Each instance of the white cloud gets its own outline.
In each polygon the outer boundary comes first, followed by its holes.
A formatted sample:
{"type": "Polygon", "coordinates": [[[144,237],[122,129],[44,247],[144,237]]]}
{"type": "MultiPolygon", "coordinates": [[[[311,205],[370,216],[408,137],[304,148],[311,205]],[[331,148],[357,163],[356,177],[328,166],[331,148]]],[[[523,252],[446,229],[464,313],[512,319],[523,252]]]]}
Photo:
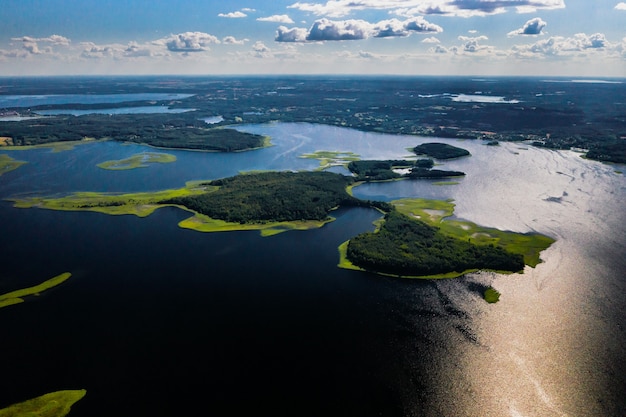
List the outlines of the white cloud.
{"type": "Polygon", "coordinates": [[[573,55],[585,52],[608,50],[618,50],[619,45],[612,45],[606,38],[604,34],[598,33],[590,35],[580,33],[568,38],[557,36],[531,44],[523,45],[516,45],[512,48],[512,52],[516,55],[521,57],[542,56],[564,56],[573,55]]]}
{"type": "Polygon", "coordinates": [[[459,36],[457,39],[463,42],[461,51],[472,54],[489,51],[492,50],[492,47],[480,44],[481,41],[488,40],[488,37],[484,36],[473,37],[459,36]]]}
{"type": "Polygon", "coordinates": [[[308,41],[327,41],[350,40],[355,40],[366,39],[369,35],[371,31],[371,24],[362,20],[355,20],[333,21],[326,19],[320,19],[314,22],[308,33],[307,38],[308,41]]]}
{"type": "Polygon", "coordinates": [[[220,42],[215,36],[201,32],[184,32],[186,33],[173,34],[169,37],[154,41],[154,44],[161,45],[165,45],[167,49],[173,52],[197,52],[206,50],[209,44],[218,44],[220,42]]]}
{"type": "Polygon", "coordinates": [[[323,16],[338,18],[347,16],[356,11],[372,9],[393,11],[397,15],[408,17],[432,14],[469,17],[474,16],[481,16],[502,13],[514,7],[518,13],[529,13],[541,9],[556,9],[565,7],[564,0],[330,0],[325,3],[315,3],[297,2],[287,7],[323,16]]]}
{"type": "Polygon", "coordinates": [[[266,46],[263,42],[259,41],[257,41],[252,47],[253,52],[254,50],[254,56],[258,57],[259,58],[268,58],[272,57],[271,49],[266,46]]]}
{"type": "Polygon", "coordinates": [[[250,8],[242,8],[241,10],[242,12],[251,13],[256,12],[256,9],[250,8]]]}
{"type": "Polygon", "coordinates": [[[244,43],[250,40],[246,39],[243,39],[239,40],[232,36],[227,36],[222,39],[222,43],[229,45],[241,45],[246,44],[244,43]]]}
{"type": "Polygon", "coordinates": [[[259,18],[255,19],[258,21],[267,22],[281,23],[286,24],[292,24],[295,22],[287,15],[274,15],[272,16],[259,18]]]}
{"type": "Polygon", "coordinates": [[[294,28],[290,29],[284,26],[280,26],[277,30],[276,34],[275,41],[280,42],[306,42],[307,38],[308,30],[303,28],[294,28]]]}
{"type": "Polygon", "coordinates": [[[22,49],[29,54],[33,55],[50,54],[54,52],[50,45],[59,46],[69,46],[71,42],[68,38],[58,35],[51,35],[50,37],[38,38],[26,36],[11,38],[12,41],[18,41],[22,43],[22,49]],[[38,43],[42,42],[49,44],[41,49],[38,43]]]}
{"type": "Polygon", "coordinates": [[[422,40],[422,43],[439,44],[440,42],[440,40],[438,38],[434,37],[429,37],[422,40]]]}
{"type": "Polygon", "coordinates": [[[244,18],[248,16],[244,13],[240,11],[235,11],[237,12],[232,12],[224,14],[225,13],[222,13],[218,14],[218,17],[231,18],[244,18]]]}
{"type": "Polygon", "coordinates": [[[626,3],[624,2],[620,2],[613,8],[616,10],[621,10],[626,11],[626,3]]]}
{"type": "Polygon", "coordinates": [[[508,36],[524,35],[535,36],[542,34],[542,30],[547,26],[547,23],[540,18],[537,17],[529,20],[519,29],[509,32],[508,36]]]}
{"type": "Polygon", "coordinates": [[[279,27],[277,33],[275,40],[279,42],[304,42],[308,41],[313,42],[329,41],[352,40],[360,40],[372,37],[384,38],[391,37],[405,37],[415,33],[441,33],[443,30],[440,26],[430,23],[420,16],[402,21],[395,19],[384,20],[377,23],[372,23],[362,20],[345,20],[335,21],[324,18],[316,20],[313,24],[310,29],[298,28],[289,29],[283,26],[279,27]]]}

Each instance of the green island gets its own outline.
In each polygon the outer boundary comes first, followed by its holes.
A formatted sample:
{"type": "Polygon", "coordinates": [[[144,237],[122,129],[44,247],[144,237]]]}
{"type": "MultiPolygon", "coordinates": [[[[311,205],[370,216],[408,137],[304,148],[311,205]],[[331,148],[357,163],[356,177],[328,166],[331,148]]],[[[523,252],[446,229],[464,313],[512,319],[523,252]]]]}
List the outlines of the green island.
{"type": "Polygon", "coordinates": [[[23,297],[34,295],[36,296],[45,291],[61,284],[71,277],[71,273],[65,272],[39,284],[34,286],[14,291],[0,295],[0,308],[24,302],[23,297]]]}
{"type": "Polygon", "coordinates": [[[367,270],[396,276],[430,278],[454,277],[479,269],[513,272],[522,271],[525,264],[535,267],[540,261],[539,253],[555,241],[537,233],[521,234],[483,227],[467,221],[447,219],[454,213],[454,204],[449,201],[414,199],[397,200],[390,203],[357,199],[351,195],[351,188],[358,184],[354,178],[325,171],[301,172],[279,172],[269,171],[244,174],[218,180],[189,182],[184,188],[154,192],[119,194],[84,192],[56,198],[34,197],[13,200],[15,207],[24,208],[36,207],[56,210],[93,211],[109,214],[129,214],[147,216],[160,207],[174,206],[193,213],[191,217],[179,222],[180,227],[205,232],[256,230],[267,236],[290,230],[303,230],[320,227],[334,219],[329,214],[338,207],[372,207],[386,214],[375,233],[363,233],[341,246],[340,267],[367,270]]]}
{"type": "Polygon", "coordinates": [[[350,162],[357,161],[360,159],[360,155],[347,151],[328,151],[320,150],[313,153],[299,155],[299,158],[308,159],[317,159],[320,163],[318,170],[323,170],[335,166],[343,166],[347,167],[350,162]]]}
{"type": "Polygon", "coordinates": [[[26,164],[26,162],[16,160],[5,154],[0,154],[0,176],[5,173],[12,171],[18,168],[22,165],[26,164]]]}
{"type": "Polygon", "coordinates": [[[340,268],[366,270],[387,275],[409,278],[450,278],[481,269],[493,270],[503,272],[517,272],[523,270],[525,264],[534,268],[540,261],[539,253],[554,243],[553,239],[536,233],[522,234],[478,226],[471,222],[446,219],[454,213],[454,203],[447,201],[416,199],[404,199],[391,202],[395,209],[387,213],[375,232],[368,232],[359,235],[340,246],[340,268]]]}
{"type": "Polygon", "coordinates": [[[346,189],[355,182],[353,178],[328,172],[269,172],[244,174],[215,181],[196,181],[187,183],[185,187],[163,191],[121,194],[89,192],[79,192],[61,197],[32,197],[11,199],[17,208],[39,208],[69,211],[90,211],[114,215],[134,214],[142,218],[165,206],[175,206],[191,212],[193,216],[179,223],[180,227],[205,232],[213,232],[243,230],[259,230],[264,237],[289,230],[303,230],[320,227],[333,220],[328,213],[340,206],[366,206],[385,208],[389,204],[377,202],[365,202],[352,197],[346,189]]]}
{"type": "Polygon", "coordinates": [[[124,170],[148,167],[152,164],[159,163],[169,163],[177,161],[174,155],[164,153],[148,152],[144,152],[133,155],[128,158],[120,160],[111,160],[103,162],[97,165],[98,167],[109,170],[124,170]]]}
{"type": "Polygon", "coordinates": [[[383,181],[399,179],[427,179],[444,178],[464,176],[465,173],[458,171],[449,171],[433,169],[434,163],[432,159],[418,159],[414,161],[408,160],[363,160],[350,162],[347,167],[356,177],[357,181],[383,181]]]}
{"type": "Polygon", "coordinates": [[[450,159],[457,158],[470,155],[470,152],[464,149],[460,148],[450,145],[442,143],[424,143],[413,148],[414,152],[419,155],[426,155],[436,159],[450,159]]]}
{"type": "Polygon", "coordinates": [[[71,406],[81,399],[86,395],[86,390],[82,389],[80,390],[67,390],[52,392],[20,403],[14,404],[6,408],[0,409],[0,417],[63,417],[69,414],[71,410],[71,406]]]}

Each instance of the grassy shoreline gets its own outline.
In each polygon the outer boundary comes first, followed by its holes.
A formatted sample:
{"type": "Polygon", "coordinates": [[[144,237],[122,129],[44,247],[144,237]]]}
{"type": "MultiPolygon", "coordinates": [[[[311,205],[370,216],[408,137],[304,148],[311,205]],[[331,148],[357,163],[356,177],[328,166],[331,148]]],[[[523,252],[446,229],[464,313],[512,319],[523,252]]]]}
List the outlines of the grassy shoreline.
{"type": "Polygon", "coordinates": [[[17,169],[21,166],[28,162],[16,160],[8,155],[4,154],[0,154],[0,176],[6,173],[17,169]]]}
{"type": "Polygon", "coordinates": [[[159,164],[176,162],[176,156],[170,154],[153,152],[142,152],[121,160],[108,160],[96,165],[100,168],[110,170],[125,170],[148,167],[152,164],[161,163],[159,164]]]}
{"type": "Polygon", "coordinates": [[[71,277],[71,273],[65,272],[41,283],[37,285],[3,294],[0,295],[0,308],[24,302],[23,297],[34,295],[39,295],[40,293],[57,286],[61,284],[71,277]]]}
{"type": "Polygon", "coordinates": [[[53,392],[28,400],[12,405],[6,408],[0,409],[0,417],[15,417],[19,416],[30,417],[63,417],[69,414],[72,406],[86,395],[86,390],[83,389],[79,390],[66,390],[53,392]]]}

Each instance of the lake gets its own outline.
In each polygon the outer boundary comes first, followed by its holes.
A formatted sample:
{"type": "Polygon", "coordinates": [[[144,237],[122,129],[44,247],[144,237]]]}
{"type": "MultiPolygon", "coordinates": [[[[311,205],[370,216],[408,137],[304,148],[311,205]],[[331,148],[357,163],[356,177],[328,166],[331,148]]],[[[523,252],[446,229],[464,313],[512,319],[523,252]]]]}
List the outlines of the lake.
{"type": "MultiPolygon", "coordinates": [[[[63,389],[87,389],[87,396],[72,408],[71,417],[125,415],[176,416],[186,415],[503,416],[619,415],[626,407],[626,350],[624,329],[626,253],[626,179],[615,171],[626,167],[589,161],[570,151],[551,151],[514,143],[486,146],[479,141],[435,140],[468,149],[473,156],[445,162],[440,168],[467,172],[457,185],[438,185],[432,181],[403,181],[363,185],[354,189],[356,197],[389,201],[400,197],[454,198],[457,216],[487,226],[520,232],[538,231],[558,239],[542,256],[545,262],[520,274],[475,273],[453,280],[400,280],[336,268],[338,244],[368,229],[381,214],[371,209],[346,209],[333,213],[337,220],[318,230],[285,233],[264,239],[256,231],[204,234],[176,227],[189,214],[174,208],[161,209],[146,218],[12,208],[8,201],[0,201],[2,223],[0,293],[33,285],[67,270],[74,275],[66,283],[22,304],[0,310],[5,337],[2,342],[5,375],[0,396],[0,407],[48,392],[63,389]],[[498,304],[486,304],[478,290],[490,284],[502,294],[498,304]]],[[[251,170],[313,170],[319,161],[299,157],[319,150],[355,152],[365,159],[400,159],[411,155],[407,148],[435,139],[367,133],[321,125],[277,123],[241,126],[242,131],[272,136],[273,147],[231,154],[163,150],[177,156],[177,162],[124,171],[97,169],[96,164],[151,149],[140,145],[103,142],[81,145],[70,151],[55,153],[45,149],[3,152],[29,163],[0,177],[0,198],[21,194],[59,194],[74,191],[138,191],[179,187],[189,180],[220,178],[251,170]]]]}

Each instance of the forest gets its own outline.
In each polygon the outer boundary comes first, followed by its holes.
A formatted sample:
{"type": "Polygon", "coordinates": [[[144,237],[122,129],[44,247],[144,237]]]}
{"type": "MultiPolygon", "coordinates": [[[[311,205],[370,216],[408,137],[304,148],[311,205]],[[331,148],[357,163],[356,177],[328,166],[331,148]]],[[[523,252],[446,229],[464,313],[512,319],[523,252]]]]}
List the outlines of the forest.
{"type": "Polygon", "coordinates": [[[349,241],[346,257],[354,264],[364,269],[402,276],[425,276],[476,269],[485,269],[516,272],[524,269],[523,255],[510,253],[500,247],[492,245],[475,245],[470,242],[444,235],[435,227],[392,210],[385,215],[384,222],[378,231],[360,234],[349,241]]]}
{"type": "Polygon", "coordinates": [[[470,155],[470,152],[464,149],[453,146],[448,144],[440,143],[425,143],[417,146],[413,148],[414,152],[419,155],[426,155],[433,158],[438,159],[451,159],[470,155]]]}
{"type": "Polygon", "coordinates": [[[330,211],[340,206],[371,206],[370,202],[366,202],[350,196],[345,188],[354,182],[353,178],[333,173],[320,171],[318,172],[267,172],[239,175],[202,184],[220,187],[216,190],[204,194],[168,200],[160,203],[181,205],[212,218],[237,223],[255,223],[309,220],[326,220],[330,211]]]}
{"type": "Polygon", "coordinates": [[[106,139],[147,144],[158,147],[230,152],[258,148],[266,145],[266,137],[221,127],[210,127],[204,122],[188,115],[178,114],[123,114],[117,115],[89,114],[80,116],[65,115],[10,122],[0,124],[0,137],[11,137],[14,146],[32,145],[66,141],[78,141],[85,138],[106,139]]]}
{"type": "Polygon", "coordinates": [[[357,181],[381,181],[404,178],[409,178],[413,179],[422,178],[442,178],[464,176],[465,173],[458,171],[451,171],[432,169],[434,163],[432,159],[418,159],[414,161],[408,160],[365,160],[351,161],[347,167],[354,174],[357,181]],[[408,173],[400,173],[393,170],[398,169],[408,169],[408,173]]]}
{"type": "MultiPolygon", "coordinates": [[[[189,93],[191,97],[172,103],[167,101],[155,103],[142,102],[107,104],[107,108],[154,105],[167,105],[173,108],[196,109],[192,112],[169,115],[149,115],[164,122],[152,126],[163,129],[173,119],[184,119],[187,124],[201,123],[200,118],[221,115],[224,119],[220,126],[277,121],[318,123],[383,133],[494,141],[526,141],[536,146],[557,149],[579,148],[587,151],[587,157],[599,160],[626,163],[626,123],[622,107],[616,106],[626,94],[626,83],[586,85],[582,83],[553,83],[531,78],[497,78],[488,82],[458,77],[283,77],[212,78],[208,77],[84,77],[78,80],[71,78],[6,78],[4,94],[114,94],[122,91],[126,93],[189,93]],[[509,104],[454,101],[455,94],[473,94],[477,91],[484,91],[484,95],[505,97],[519,102],[509,104]]],[[[48,142],[45,132],[30,135],[20,122],[0,122],[0,136],[23,136],[17,145],[48,142]]],[[[104,105],[66,105],[39,106],[44,109],[98,108],[104,105]]],[[[31,109],[20,108],[0,109],[26,116],[37,112],[35,107],[31,109]]],[[[99,117],[97,124],[109,124],[114,118],[99,117]]],[[[64,119],[55,117],[44,123],[64,124],[64,119]]],[[[96,135],[70,129],[69,133],[92,137],[96,135]]],[[[52,127],[50,134],[58,136],[52,140],[76,140],[59,136],[52,127]]]]}

